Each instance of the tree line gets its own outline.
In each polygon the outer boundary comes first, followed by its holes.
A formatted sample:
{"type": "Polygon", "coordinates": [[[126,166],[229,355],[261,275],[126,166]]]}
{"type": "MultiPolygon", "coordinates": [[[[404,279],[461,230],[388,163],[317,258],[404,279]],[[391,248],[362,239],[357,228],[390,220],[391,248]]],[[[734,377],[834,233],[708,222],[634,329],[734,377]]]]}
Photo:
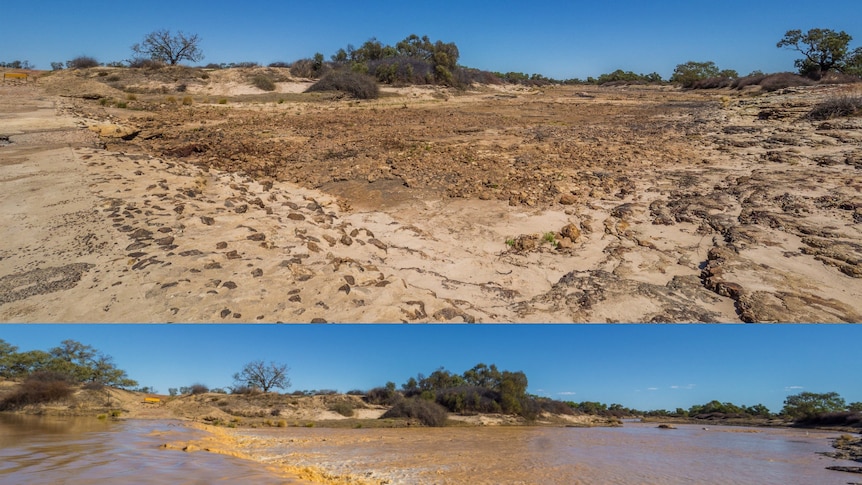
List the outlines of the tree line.
{"type": "Polygon", "coordinates": [[[671,417],[682,417],[699,419],[718,418],[779,418],[800,421],[810,420],[832,414],[849,413],[862,413],[862,402],[852,402],[848,404],[838,393],[832,392],[822,393],[802,392],[787,397],[781,410],[775,413],[761,403],[749,406],[715,400],[702,404],[696,404],[687,409],[677,408],[673,411],[662,409],[644,411],[628,408],[618,404],[607,405],[599,402],[566,402],[569,406],[587,414],[623,417],[630,416],[671,417]]]}
{"type": "MultiPolygon", "coordinates": [[[[426,376],[420,373],[398,386],[393,381],[365,392],[356,390],[348,393],[362,395],[368,403],[392,406],[386,417],[414,417],[428,425],[443,425],[446,412],[463,414],[492,413],[518,415],[532,420],[544,412],[560,414],[584,414],[619,417],[647,416],[658,417],[684,417],[698,419],[725,418],[778,418],[811,423],[845,422],[859,423],[862,410],[862,402],[847,403],[837,392],[822,393],[804,392],[788,396],[781,411],[775,414],[762,404],[748,406],[714,400],[685,409],[640,411],[615,403],[608,405],[597,401],[565,402],[528,394],[528,378],[523,371],[500,370],[495,364],[480,363],[460,374],[451,372],[441,367],[426,376]]],[[[108,386],[129,389],[139,385],[115,365],[112,358],[90,346],[74,340],[65,340],[47,351],[35,350],[19,352],[17,347],[0,339],[0,378],[24,381],[23,390],[4,401],[4,408],[19,401],[27,403],[64,397],[70,393],[68,382],[97,387],[108,386]]],[[[233,376],[234,385],[228,389],[234,394],[268,393],[278,389],[286,390],[290,387],[289,368],[284,364],[256,360],[247,363],[233,376]]],[[[211,391],[207,386],[197,383],[190,386],[169,389],[170,396],[228,391],[220,389],[211,391]]],[[[318,394],[336,394],[334,390],[310,393],[299,391],[295,395],[318,394]]],[[[155,392],[151,387],[135,389],[144,392],[155,392]]]]}
{"type": "MultiPolygon", "coordinates": [[[[640,74],[620,69],[594,78],[557,80],[539,74],[487,72],[458,65],[460,52],[455,42],[433,41],[427,36],[412,34],[393,45],[387,45],[372,37],[357,48],[350,44],[340,49],[326,62],[323,54],[317,53],[311,58],[298,60],[292,63],[272,62],[269,67],[289,67],[300,76],[318,78],[332,71],[344,70],[370,75],[378,82],[388,84],[436,84],[456,86],[477,82],[492,83],[496,82],[541,85],[550,83],[565,84],[666,83],[658,73],[640,74]]],[[[775,46],[798,52],[803,56],[793,62],[800,75],[817,81],[832,71],[854,76],[862,76],[862,47],[850,48],[852,36],[846,32],[829,29],[815,28],[804,32],[800,30],[788,30],[775,46]]],[[[175,65],[184,61],[199,62],[204,56],[201,46],[202,39],[196,34],[172,33],[167,30],[157,30],[146,35],[142,42],[132,46],[133,59],[107,64],[113,66],[146,67],[154,65],[175,65]]],[[[689,88],[707,79],[728,79],[739,78],[739,74],[731,69],[721,69],[712,61],[690,61],[677,65],[667,82],[689,88]]],[[[99,65],[98,61],[87,55],[65,62],[66,68],[85,68],[99,65]]],[[[237,63],[208,64],[208,68],[253,67],[258,63],[241,62],[237,63]]],[[[28,61],[0,62],[0,67],[33,68],[28,61]]],[[[64,67],[63,62],[51,62],[52,69],[57,70],[64,67]]],[[[713,82],[705,87],[723,87],[727,84],[713,82]]],[[[749,77],[761,74],[753,71],[749,77]]]]}

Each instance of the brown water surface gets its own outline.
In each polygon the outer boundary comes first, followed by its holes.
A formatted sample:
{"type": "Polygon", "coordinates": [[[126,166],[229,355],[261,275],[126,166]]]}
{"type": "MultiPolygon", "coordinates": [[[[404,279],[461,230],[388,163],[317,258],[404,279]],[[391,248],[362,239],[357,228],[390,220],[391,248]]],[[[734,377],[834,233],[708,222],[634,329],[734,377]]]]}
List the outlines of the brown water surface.
{"type": "Polygon", "coordinates": [[[853,465],[816,454],[830,449],[829,439],[838,433],[789,429],[680,426],[672,430],[657,429],[655,424],[627,423],[621,428],[484,427],[471,428],[337,429],[315,428],[234,429],[216,428],[211,434],[173,421],[114,421],[91,418],[59,418],[0,415],[0,485],[121,483],[166,484],[245,483],[264,484],[301,484],[309,482],[295,478],[297,470],[310,469],[321,471],[315,478],[340,478],[341,483],[437,484],[782,484],[843,485],[856,477],[824,468],[830,465],[853,465]],[[182,447],[182,442],[211,447],[225,453],[187,452],[161,447],[166,443],[182,447]],[[230,454],[253,457],[245,461],[230,454]]]}
{"type": "Polygon", "coordinates": [[[285,478],[256,463],[231,457],[202,452],[189,453],[161,448],[167,442],[196,439],[205,436],[205,432],[188,428],[177,422],[163,421],[120,421],[100,420],[94,417],[80,418],[59,418],[0,414],[0,485],[51,484],[173,484],[250,483],[267,485],[307,483],[285,478]]]}

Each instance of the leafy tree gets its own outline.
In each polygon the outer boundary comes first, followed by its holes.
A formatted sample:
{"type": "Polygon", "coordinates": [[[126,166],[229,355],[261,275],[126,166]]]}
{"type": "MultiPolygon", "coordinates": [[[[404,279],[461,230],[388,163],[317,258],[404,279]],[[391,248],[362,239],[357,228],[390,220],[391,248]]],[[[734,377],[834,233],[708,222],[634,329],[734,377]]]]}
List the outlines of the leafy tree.
{"type": "Polygon", "coordinates": [[[502,375],[495,365],[493,364],[489,367],[483,363],[479,363],[471,369],[463,373],[463,378],[466,384],[491,389],[498,389],[499,387],[502,375]]]}
{"type": "Polygon", "coordinates": [[[11,368],[16,359],[18,347],[11,344],[0,338],[0,377],[13,377],[11,368]]]}
{"type": "Polygon", "coordinates": [[[51,360],[51,354],[40,350],[34,350],[12,354],[8,363],[8,367],[5,371],[6,377],[15,378],[21,378],[36,372],[47,369],[48,365],[51,360]]]}
{"type": "Polygon", "coordinates": [[[777,48],[786,48],[797,51],[803,55],[803,59],[797,59],[794,63],[802,74],[818,79],[832,69],[842,71],[848,56],[848,47],[852,37],[844,31],[836,32],[830,29],[811,29],[804,33],[799,29],[787,31],[784,36],[777,44],[777,48]]]}
{"type": "Polygon", "coordinates": [[[413,393],[418,392],[418,382],[416,378],[410,377],[406,383],[402,384],[402,390],[406,393],[413,393]]]}
{"type": "Polygon", "coordinates": [[[500,402],[503,412],[517,414],[521,413],[522,409],[521,400],[526,397],[526,391],[528,383],[526,375],[520,371],[515,372],[503,371],[500,386],[500,394],[501,392],[500,402]]]}
{"type": "Polygon", "coordinates": [[[753,416],[766,417],[771,417],[772,413],[765,405],[758,403],[757,405],[745,407],[745,413],[753,416]]]}
{"type": "Polygon", "coordinates": [[[862,47],[856,47],[847,57],[847,59],[842,68],[843,72],[847,74],[858,76],[862,77],[862,47]]]}
{"type": "Polygon", "coordinates": [[[169,388],[168,391],[170,396],[173,397],[177,396],[178,390],[177,388],[169,388]]]}
{"type": "Polygon", "coordinates": [[[576,406],[578,410],[586,414],[597,415],[606,411],[607,411],[607,407],[604,403],[596,402],[585,401],[580,403],[576,406]]]}
{"type": "Polygon", "coordinates": [[[858,413],[862,412],[862,402],[855,402],[848,404],[847,408],[848,410],[849,411],[858,413]]]}
{"type": "Polygon", "coordinates": [[[233,377],[238,386],[247,386],[260,389],[264,392],[268,392],[274,388],[286,389],[290,387],[291,383],[287,375],[289,368],[285,365],[272,362],[268,365],[260,360],[247,363],[240,372],[236,373],[233,377]]]}
{"type": "Polygon", "coordinates": [[[682,64],[677,65],[669,81],[687,88],[692,86],[698,81],[705,79],[717,77],[737,77],[737,72],[730,70],[720,70],[713,61],[701,62],[690,61],[682,64]]]}
{"type": "Polygon", "coordinates": [[[820,414],[845,411],[846,407],[845,400],[836,392],[820,393],[803,392],[799,394],[789,396],[785,399],[783,408],[781,414],[794,419],[813,417],[820,414]]]}
{"type": "Polygon", "coordinates": [[[132,50],[136,55],[145,57],[171,65],[175,65],[181,61],[185,60],[196,63],[204,57],[199,45],[201,39],[197,34],[186,36],[182,31],[172,36],[169,30],[159,30],[147,34],[142,42],[132,46],[132,50]]]}

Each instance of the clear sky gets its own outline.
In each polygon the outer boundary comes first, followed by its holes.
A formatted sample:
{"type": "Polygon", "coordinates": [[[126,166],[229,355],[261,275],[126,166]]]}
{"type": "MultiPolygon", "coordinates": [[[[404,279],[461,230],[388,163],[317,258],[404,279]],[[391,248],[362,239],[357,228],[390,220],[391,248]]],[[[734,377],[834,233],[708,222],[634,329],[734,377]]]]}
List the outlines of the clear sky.
{"type": "Polygon", "coordinates": [[[393,381],[399,386],[418,373],[429,374],[441,366],[459,374],[479,363],[496,364],[501,370],[522,371],[528,376],[529,392],[561,400],[615,402],[640,410],[686,408],[715,399],[740,405],[764,404],[775,412],[780,411],[786,396],[803,392],[838,392],[848,403],[862,401],[862,352],[857,351],[862,338],[862,325],[9,325],[0,325],[0,338],[25,350],[48,350],[66,339],[78,340],[112,356],[118,367],[127,371],[130,377],[165,394],[169,388],[201,383],[211,387],[230,387],[233,374],[252,359],[288,364],[293,390],[332,389],[344,392],[354,389],[366,390],[393,381]]]}
{"type": "Polygon", "coordinates": [[[722,69],[736,69],[742,76],[754,70],[773,72],[793,70],[794,52],[776,48],[776,44],[789,29],[827,28],[844,31],[856,37],[851,47],[862,45],[862,3],[858,0],[725,0],[718,2],[687,0],[618,0],[614,1],[546,0],[540,2],[448,0],[430,2],[381,0],[366,2],[354,0],[250,2],[226,0],[151,0],[144,2],[89,0],[25,0],[4,2],[0,18],[0,61],[27,60],[39,68],[49,69],[51,61],[65,61],[84,54],[106,63],[131,58],[130,46],[141,41],[147,33],[160,29],[200,34],[206,63],[295,61],[321,51],[327,58],[348,43],[357,46],[372,37],[391,45],[413,33],[457,44],[461,53],[460,64],[491,71],[538,73],[559,79],[594,76],[620,69],[643,73],[657,72],[667,79],[677,64],[693,61],[714,61],[722,69]]]}

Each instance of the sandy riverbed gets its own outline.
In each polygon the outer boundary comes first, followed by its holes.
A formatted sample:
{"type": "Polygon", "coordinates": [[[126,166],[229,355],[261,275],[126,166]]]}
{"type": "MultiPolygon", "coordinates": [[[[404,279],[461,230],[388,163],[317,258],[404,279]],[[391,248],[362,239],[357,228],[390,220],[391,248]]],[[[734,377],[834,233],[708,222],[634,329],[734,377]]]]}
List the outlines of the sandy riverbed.
{"type": "MultiPolygon", "coordinates": [[[[862,139],[862,121],[857,117],[819,123],[802,118],[821,99],[858,92],[858,86],[818,86],[757,95],[735,92],[686,93],[665,88],[564,88],[476,92],[457,95],[415,89],[392,93],[376,102],[303,98],[285,83],[282,95],[300,96],[281,103],[239,97],[226,108],[197,101],[190,107],[164,108],[155,96],[138,110],[109,108],[78,96],[96,86],[115,96],[123,92],[90,80],[75,88],[56,80],[0,87],[0,213],[3,217],[0,260],[0,320],[8,322],[357,322],[862,321],[862,210],[859,143],[862,139]]],[[[206,86],[216,95],[233,95],[231,80],[206,86]]]]}

